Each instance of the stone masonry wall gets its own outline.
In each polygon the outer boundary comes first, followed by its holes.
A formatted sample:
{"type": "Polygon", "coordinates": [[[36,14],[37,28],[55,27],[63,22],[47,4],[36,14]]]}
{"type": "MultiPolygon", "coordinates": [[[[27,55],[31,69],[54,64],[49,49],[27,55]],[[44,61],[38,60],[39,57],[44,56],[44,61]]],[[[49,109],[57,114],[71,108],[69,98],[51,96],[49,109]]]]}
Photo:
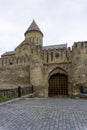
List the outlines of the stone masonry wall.
{"type": "Polygon", "coordinates": [[[80,93],[80,89],[81,85],[84,85],[84,83],[87,87],[87,51],[85,47],[85,43],[75,43],[73,47],[72,54],[72,66],[71,71],[72,79],[71,79],[73,90],[73,94],[78,95],[80,93]]]}
{"type": "Polygon", "coordinates": [[[23,87],[28,86],[29,86],[30,82],[29,67],[30,66],[19,66],[15,67],[3,67],[1,68],[0,66],[0,89],[15,88],[19,86],[19,85],[23,87]]]}

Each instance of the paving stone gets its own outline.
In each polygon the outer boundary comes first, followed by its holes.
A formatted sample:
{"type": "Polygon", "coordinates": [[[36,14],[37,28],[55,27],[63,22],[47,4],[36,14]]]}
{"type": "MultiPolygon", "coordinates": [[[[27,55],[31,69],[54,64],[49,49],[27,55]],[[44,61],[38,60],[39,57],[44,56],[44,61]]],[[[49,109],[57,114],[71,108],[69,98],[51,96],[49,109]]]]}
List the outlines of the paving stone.
{"type": "Polygon", "coordinates": [[[87,128],[87,100],[83,99],[77,99],[79,100],[67,98],[66,99],[62,98],[34,98],[30,99],[28,98],[24,98],[26,99],[22,99],[11,102],[1,103],[0,106],[0,130],[86,130],[87,128]]]}

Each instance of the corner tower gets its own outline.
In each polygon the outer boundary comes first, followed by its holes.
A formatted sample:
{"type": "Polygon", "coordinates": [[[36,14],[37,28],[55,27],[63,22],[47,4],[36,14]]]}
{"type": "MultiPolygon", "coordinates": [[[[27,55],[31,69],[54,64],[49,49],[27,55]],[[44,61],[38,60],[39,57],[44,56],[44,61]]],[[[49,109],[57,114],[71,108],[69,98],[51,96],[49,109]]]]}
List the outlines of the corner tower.
{"type": "Polygon", "coordinates": [[[29,27],[26,31],[24,35],[25,35],[25,39],[26,39],[31,43],[35,43],[33,44],[42,46],[43,42],[43,34],[34,20],[33,21],[29,27]]]}

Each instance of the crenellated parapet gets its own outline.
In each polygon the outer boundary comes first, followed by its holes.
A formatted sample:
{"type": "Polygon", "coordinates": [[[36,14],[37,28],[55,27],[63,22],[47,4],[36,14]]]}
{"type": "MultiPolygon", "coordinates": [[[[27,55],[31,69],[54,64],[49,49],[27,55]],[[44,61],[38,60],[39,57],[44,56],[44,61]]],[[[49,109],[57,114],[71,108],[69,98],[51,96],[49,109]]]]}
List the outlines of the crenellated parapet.
{"type": "Polygon", "coordinates": [[[75,56],[75,54],[79,54],[83,53],[81,54],[87,53],[87,41],[82,41],[84,42],[74,42],[73,46],[72,47],[72,54],[73,52],[75,56]]]}
{"type": "Polygon", "coordinates": [[[25,55],[21,56],[17,56],[19,57],[13,56],[15,57],[9,57],[1,58],[0,61],[0,66],[2,67],[5,66],[3,67],[7,66],[11,66],[24,65],[29,64],[30,58],[29,56],[25,55]]]}
{"type": "Polygon", "coordinates": [[[67,62],[71,61],[71,53],[72,53],[70,48],[65,49],[67,48],[59,48],[57,49],[53,48],[55,49],[47,49],[49,50],[44,49],[43,51],[44,63],[48,64],[51,63],[58,63],[67,62]]]}

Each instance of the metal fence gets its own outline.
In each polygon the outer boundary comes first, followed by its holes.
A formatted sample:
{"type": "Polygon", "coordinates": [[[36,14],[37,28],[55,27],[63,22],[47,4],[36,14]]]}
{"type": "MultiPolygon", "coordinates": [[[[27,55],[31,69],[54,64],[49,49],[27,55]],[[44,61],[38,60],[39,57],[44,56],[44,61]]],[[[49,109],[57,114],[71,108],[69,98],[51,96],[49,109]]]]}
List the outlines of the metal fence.
{"type": "Polygon", "coordinates": [[[18,88],[12,89],[6,89],[0,90],[0,102],[12,99],[23,96],[28,94],[33,93],[33,86],[29,87],[22,87],[18,86],[18,88]]]}

